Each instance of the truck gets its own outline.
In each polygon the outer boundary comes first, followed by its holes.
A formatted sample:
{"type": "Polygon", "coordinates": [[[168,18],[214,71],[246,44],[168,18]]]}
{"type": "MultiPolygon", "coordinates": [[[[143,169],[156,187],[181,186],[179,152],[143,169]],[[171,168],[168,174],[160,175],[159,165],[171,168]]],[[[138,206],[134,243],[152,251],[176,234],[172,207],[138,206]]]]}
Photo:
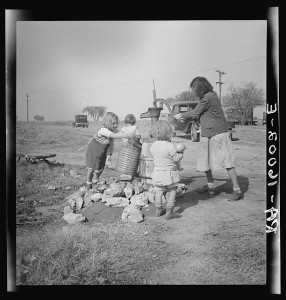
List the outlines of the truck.
{"type": "Polygon", "coordinates": [[[75,115],[75,120],[76,121],[72,122],[72,126],[75,128],[79,127],[88,128],[88,124],[89,126],[87,119],[87,115],[75,115]]]}

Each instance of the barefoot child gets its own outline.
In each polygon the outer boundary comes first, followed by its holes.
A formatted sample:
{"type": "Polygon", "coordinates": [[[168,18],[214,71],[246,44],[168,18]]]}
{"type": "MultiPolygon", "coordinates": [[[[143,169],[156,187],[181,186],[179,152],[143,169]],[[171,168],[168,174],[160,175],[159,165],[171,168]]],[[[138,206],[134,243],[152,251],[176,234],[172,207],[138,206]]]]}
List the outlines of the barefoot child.
{"type": "MultiPolygon", "coordinates": [[[[123,133],[134,133],[135,137],[138,137],[136,138],[140,139],[140,134],[138,128],[135,124],[136,124],[136,119],[134,115],[132,114],[127,114],[124,121],[125,125],[122,128],[120,132],[123,133]]],[[[123,143],[126,144],[128,140],[125,138],[123,138],[123,143]]]]}
{"type": "Polygon", "coordinates": [[[173,211],[175,205],[175,201],[177,186],[180,180],[179,174],[177,170],[177,164],[183,157],[183,153],[177,153],[177,151],[174,144],[171,143],[171,138],[173,135],[173,130],[171,126],[168,122],[163,120],[159,120],[152,129],[152,136],[156,139],[150,148],[150,151],[153,157],[154,163],[154,169],[152,174],[152,178],[153,184],[156,190],[155,200],[156,216],[160,216],[163,214],[162,201],[163,192],[167,192],[166,199],[167,197],[166,219],[178,218],[182,215],[173,211]]]}
{"type": "Polygon", "coordinates": [[[107,113],[103,120],[102,126],[98,130],[94,137],[89,141],[86,156],[86,165],[88,170],[87,173],[87,188],[90,189],[92,188],[92,182],[94,173],[97,181],[105,167],[107,152],[110,145],[113,139],[124,138],[133,138],[134,134],[130,133],[114,133],[118,125],[118,116],[111,112],[107,112],[107,113]]]}

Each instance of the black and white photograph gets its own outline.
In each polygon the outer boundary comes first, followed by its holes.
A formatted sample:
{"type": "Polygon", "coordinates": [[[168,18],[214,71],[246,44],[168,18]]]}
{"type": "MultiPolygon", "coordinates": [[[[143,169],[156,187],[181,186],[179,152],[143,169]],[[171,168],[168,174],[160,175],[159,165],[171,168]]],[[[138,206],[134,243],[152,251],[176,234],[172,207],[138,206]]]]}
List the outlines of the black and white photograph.
{"type": "Polygon", "coordinates": [[[132,286],[185,285],[194,287],[217,286],[256,288],[270,294],[280,294],[280,242],[278,84],[278,12],[278,7],[271,7],[264,18],[234,19],[91,19],[25,18],[25,10],[6,10],[6,165],[7,207],[7,291],[21,291],[30,286],[71,286],[125,285],[132,286]]]}

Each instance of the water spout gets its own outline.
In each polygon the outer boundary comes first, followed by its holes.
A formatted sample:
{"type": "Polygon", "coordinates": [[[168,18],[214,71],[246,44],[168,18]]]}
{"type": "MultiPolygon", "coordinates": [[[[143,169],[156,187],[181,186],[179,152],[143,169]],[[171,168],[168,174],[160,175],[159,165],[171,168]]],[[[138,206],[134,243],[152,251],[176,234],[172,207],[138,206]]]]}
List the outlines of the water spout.
{"type": "Polygon", "coordinates": [[[141,120],[143,118],[151,118],[151,126],[154,126],[156,122],[158,122],[162,108],[160,107],[149,107],[147,112],[141,114],[140,116],[141,120]]]}
{"type": "Polygon", "coordinates": [[[161,110],[163,110],[163,103],[165,104],[171,115],[172,113],[171,109],[168,103],[164,99],[160,98],[159,98],[154,101],[153,102],[154,107],[149,107],[147,112],[141,114],[140,116],[141,120],[143,118],[151,118],[151,126],[154,126],[157,121],[158,123],[160,116],[161,110]],[[159,107],[157,107],[157,102],[159,102],[159,107]]]}

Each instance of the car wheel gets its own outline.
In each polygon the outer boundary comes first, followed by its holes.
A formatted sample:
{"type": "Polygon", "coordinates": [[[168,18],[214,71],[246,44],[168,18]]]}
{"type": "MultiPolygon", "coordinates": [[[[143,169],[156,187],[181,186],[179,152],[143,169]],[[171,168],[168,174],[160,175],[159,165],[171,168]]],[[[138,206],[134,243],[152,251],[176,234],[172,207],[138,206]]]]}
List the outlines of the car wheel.
{"type": "Polygon", "coordinates": [[[196,129],[193,123],[191,126],[191,137],[193,142],[199,142],[200,138],[199,139],[199,134],[196,129]]]}

